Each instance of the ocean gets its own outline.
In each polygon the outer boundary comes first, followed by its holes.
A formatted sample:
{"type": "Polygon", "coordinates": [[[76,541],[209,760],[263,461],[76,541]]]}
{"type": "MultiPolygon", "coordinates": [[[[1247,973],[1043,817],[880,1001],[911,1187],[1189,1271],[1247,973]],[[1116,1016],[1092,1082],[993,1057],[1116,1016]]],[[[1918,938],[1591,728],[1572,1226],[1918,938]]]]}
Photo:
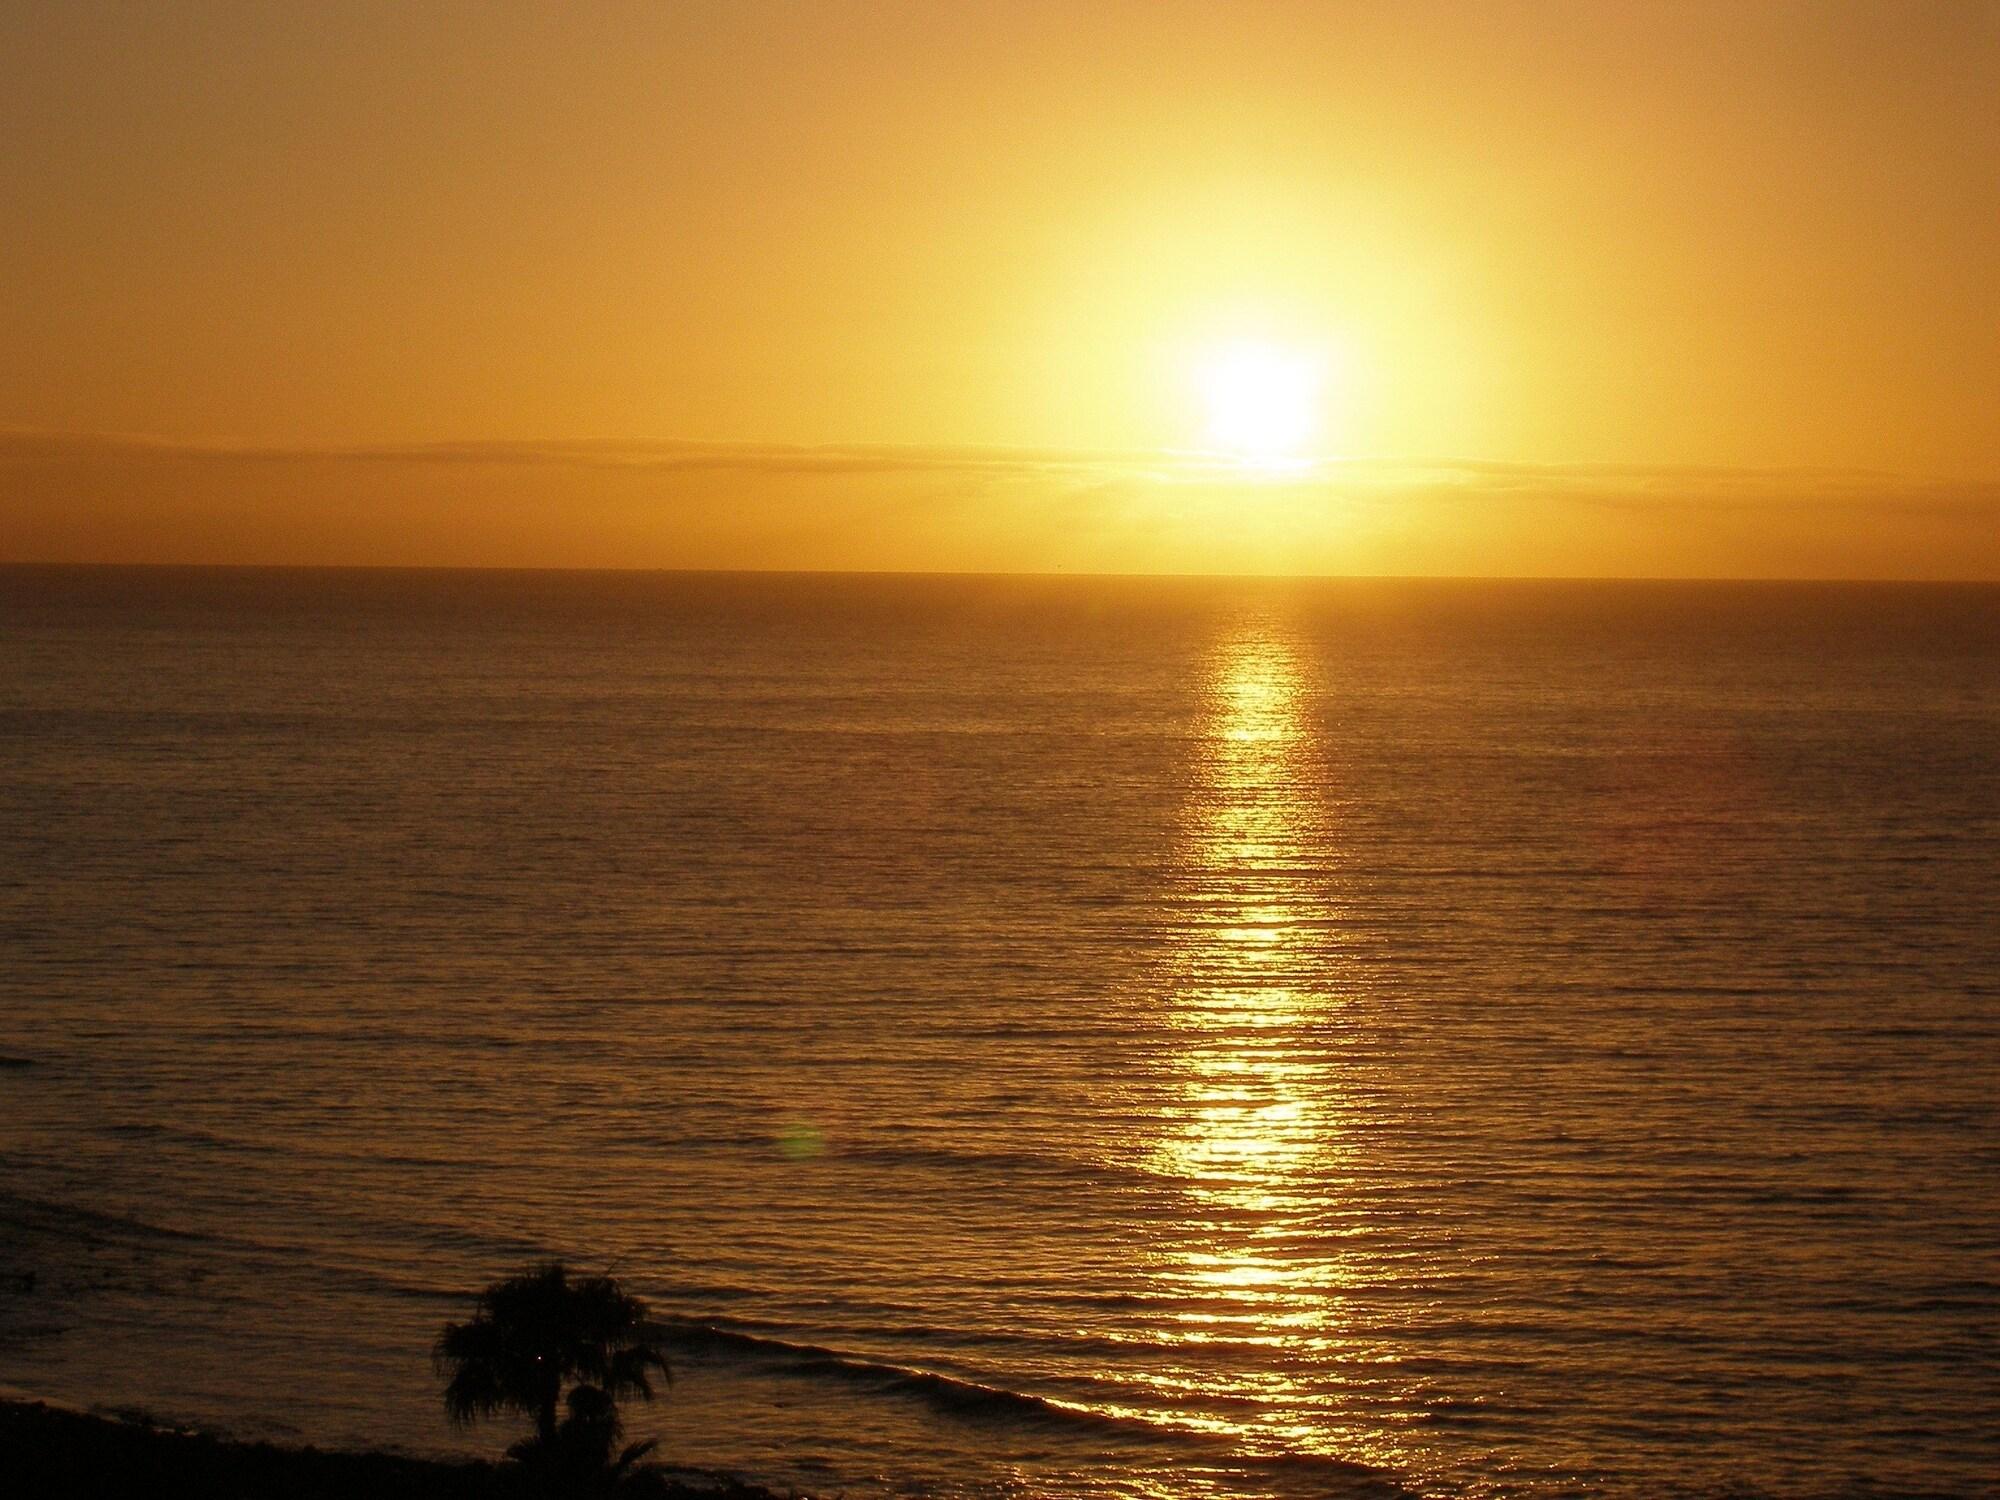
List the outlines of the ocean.
{"type": "Polygon", "coordinates": [[[429,1345],[484,1283],[547,1255],[615,1274],[665,1318],[677,1382],[629,1423],[673,1460],[847,1497],[1866,1496],[2000,1493],[2000,587],[7,568],[0,571],[0,1384],[54,1399],[279,1440],[497,1454],[516,1429],[447,1427],[429,1345]]]}

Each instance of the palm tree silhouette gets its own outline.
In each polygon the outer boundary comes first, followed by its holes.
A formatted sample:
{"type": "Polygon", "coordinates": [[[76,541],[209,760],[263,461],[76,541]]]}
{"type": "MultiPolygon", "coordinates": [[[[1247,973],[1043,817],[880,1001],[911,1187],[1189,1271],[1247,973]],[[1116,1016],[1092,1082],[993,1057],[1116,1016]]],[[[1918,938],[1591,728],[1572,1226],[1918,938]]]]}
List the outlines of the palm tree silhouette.
{"type": "Polygon", "coordinates": [[[444,1399],[449,1419],[461,1426],[510,1408],[533,1415],[535,1434],[509,1450],[511,1456],[542,1465],[581,1472],[621,1472],[653,1445],[633,1444],[614,1465],[609,1453],[621,1430],[615,1401],[628,1393],[651,1400],[653,1371],[670,1382],[669,1364],[648,1330],[646,1306],[606,1275],[572,1280],[564,1263],[553,1260],[486,1287],[470,1322],[446,1324],[435,1343],[434,1358],[439,1374],[448,1376],[444,1399]],[[566,1405],[571,1415],[558,1424],[558,1405],[566,1405]]]}

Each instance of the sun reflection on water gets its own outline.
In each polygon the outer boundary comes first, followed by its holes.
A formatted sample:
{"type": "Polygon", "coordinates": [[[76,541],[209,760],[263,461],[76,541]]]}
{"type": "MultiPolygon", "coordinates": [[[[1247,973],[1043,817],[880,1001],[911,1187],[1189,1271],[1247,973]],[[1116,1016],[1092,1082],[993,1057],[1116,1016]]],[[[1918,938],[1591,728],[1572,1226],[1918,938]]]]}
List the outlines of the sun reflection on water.
{"type": "Polygon", "coordinates": [[[1344,1174],[1337,1085],[1326,1036],[1340,1004],[1338,956],[1328,938],[1337,918],[1337,892],[1327,861],[1333,847],[1302,662],[1282,633],[1256,628],[1228,642],[1213,666],[1200,772],[1189,807],[1177,874],[1183,902],[1163,977],[1163,997],[1178,1041],[1166,1135],[1156,1146],[1154,1169],[1179,1179],[1188,1203],[1182,1243],[1157,1266],[1163,1291],[1179,1302],[1178,1339],[1191,1358],[1251,1345],[1282,1357],[1201,1362],[1199,1374],[1162,1375],[1162,1386],[1185,1384],[1221,1401],[1230,1416],[1195,1423],[1271,1450],[1324,1451],[1365,1458],[1327,1405],[1327,1386],[1315,1374],[1340,1336],[1342,1267],[1328,1223],[1328,1190],[1344,1174]]]}
{"type": "Polygon", "coordinates": [[[1302,1210],[1297,1173],[1328,1146],[1316,1106],[1324,1064],[1299,1046],[1298,1028],[1326,998],[1309,988],[1319,893],[1305,890],[1304,851],[1316,847],[1319,815],[1302,761],[1307,753],[1299,665],[1283,640],[1262,632],[1234,641],[1218,663],[1210,696],[1207,748],[1180,871],[1192,909],[1179,930],[1171,962],[1173,1021],[1183,1040],[1184,1106],[1179,1133],[1163,1146],[1164,1155],[1203,1208],[1276,1215],[1200,1273],[1203,1279],[1248,1284],[1264,1262],[1253,1241],[1273,1237],[1289,1211],[1302,1210]]]}

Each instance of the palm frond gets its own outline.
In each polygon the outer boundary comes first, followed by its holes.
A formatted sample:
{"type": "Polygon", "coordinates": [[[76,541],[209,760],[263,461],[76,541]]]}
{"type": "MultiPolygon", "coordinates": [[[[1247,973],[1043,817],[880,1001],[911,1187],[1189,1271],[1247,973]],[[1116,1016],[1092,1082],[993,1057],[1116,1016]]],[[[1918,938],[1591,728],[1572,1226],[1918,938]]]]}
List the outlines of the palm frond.
{"type": "Polygon", "coordinates": [[[655,1438],[627,1445],[610,1467],[613,1476],[622,1476],[629,1472],[636,1463],[658,1447],[659,1439],[655,1438]]]}
{"type": "Polygon", "coordinates": [[[645,1400],[651,1400],[654,1394],[649,1372],[657,1372],[663,1384],[671,1384],[673,1377],[667,1358],[661,1350],[650,1342],[640,1342],[618,1349],[611,1356],[605,1379],[606,1388],[616,1394],[635,1393],[645,1400]]]}

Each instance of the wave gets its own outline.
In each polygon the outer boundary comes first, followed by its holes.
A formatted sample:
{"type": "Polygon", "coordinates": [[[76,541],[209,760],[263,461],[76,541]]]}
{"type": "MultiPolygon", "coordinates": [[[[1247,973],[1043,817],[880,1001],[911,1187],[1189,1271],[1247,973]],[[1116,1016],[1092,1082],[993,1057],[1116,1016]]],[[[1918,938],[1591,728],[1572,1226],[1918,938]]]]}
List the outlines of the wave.
{"type": "Polygon", "coordinates": [[[891,1362],[823,1346],[697,1322],[670,1320],[655,1324],[654,1333],[675,1350],[738,1361],[798,1378],[836,1381],[871,1394],[915,1401],[944,1416],[970,1423],[1032,1429],[1089,1440],[1101,1450],[1103,1445],[1167,1449],[1226,1462],[1231,1467],[1300,1469],[1328,1478],[1340,1477],[1367,1493],[1388,1497],[1409,1493],[1380,1470],[1358,1462],[1324,1454],[1245,1451],[1233,1437],[1129,1411],[1107,1409],[891,1362]]]}
{"type": "Polygon", "coordinates": [[[270,1141],[260,1141],[224,1135],[197,1127],[153,1121],[109,1123],[100,1127],[104,1134],[121,1139],[156,1140],[197,1147],[204,1150],[229,1151],[265,1156],[284,1156],[289,1148],[270,1141]]]}
{"type": "Polygon", "coordinates": [[[1096,1183],[1114,1180],[1140,1180],[1148,1174],[1118,1163],[1090,1160],[1057,1152],[966,1148],[947,1145],[847,1146],[834,1153],[839,1159],[883,1166],[956,1171],[992,1172],[1014,1178],[1029,1176],[1096,1183]]]}
{"type": "MultiPolygon", "coordinates": [[[[172,1285],[200,1281],[211,1299],[226,1295],[206,1279],[217,1267],[305,1270],[323,1282],[394,1299],[448,1303],[465,1297],[465,1288],[416,1281],[343,1254],[327,1243],[274,1236],[184,1229],[117,1212],[0,1189],[0,1244],[33,1261],[30,1251],[53,1252],[53,1262],[68,1267],[65,1281],[73,1287],[79,1285],[76,1250],[106,1250],[122,1256],[138,1255],[151,1262],[166,1254],[177,1268],[172,1285]]],[[[395,1226],[403,1234],[517,1260],[540,1258],[550,1252],[540,1244],[481,1236],[477,1232],[395,1226]]]]}
{"type": "Polygon", "coordinates": [[[56,1233],[86,1243],[110,1240],[142,1240],[188,1242],[203,1240],[205,1236],[152,1223],[132,1216],[90,1209],[0,1190],[0,1227],[56,1233]]]}

